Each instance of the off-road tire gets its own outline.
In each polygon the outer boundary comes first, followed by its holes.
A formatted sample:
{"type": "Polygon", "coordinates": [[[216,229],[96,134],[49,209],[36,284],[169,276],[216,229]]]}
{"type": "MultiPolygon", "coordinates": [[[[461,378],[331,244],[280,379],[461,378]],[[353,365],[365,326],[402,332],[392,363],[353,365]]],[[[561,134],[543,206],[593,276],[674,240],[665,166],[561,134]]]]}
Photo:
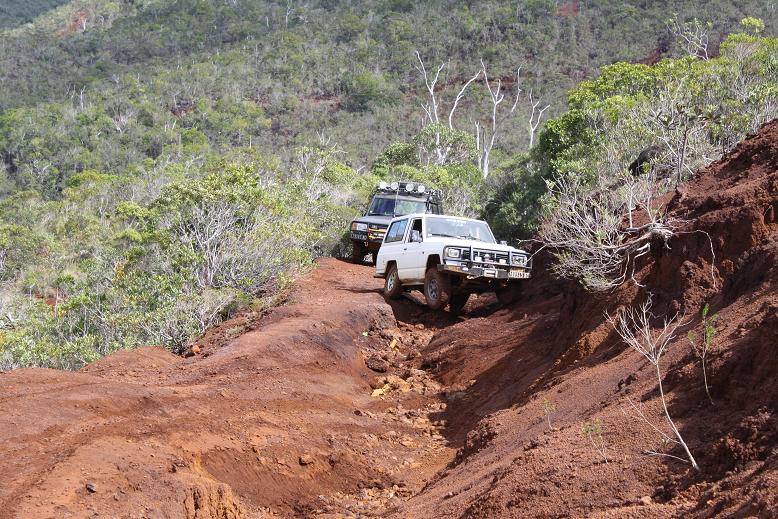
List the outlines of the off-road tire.
{"type": "Polygon", "coordinates": [[[364,246],[361,242],[352,242],[352,263],[359,264],[363,264],[365,255],[367,253],[364,246]]]}
{"type": "Polygon", "coordinates": [[[518,300],[520,296],[520,288],[518,284],[514,283],[509,283],[506,287],[498,288],[495,292],[497,299],[501,305],[508,305],[518,300]]]}
{"type": "Polygon", "coordinates": [[[428,307],[433,310],[441,310],[445,308],[449,301],[451,294],[451,289],[449,277],[438,270],[435,265],[426,271],[424,287],[424,294],[428,307]]]}
{"type": "Polygon", "coordinates": [[[385,278],[385,282],[383,292],[386,299],[397,299],[403,294],[403,288],[400,282],[396,265],[393,264],[388,267],[385,278]]]}
{"type": "Polygon", "coordinates": [[[462,311],[469,299],[471,294],[466,292],[467,293],[459,293],[455,294],[450,297],[449,306],[449,311],[453,314],[458,314],[462,311]]]}

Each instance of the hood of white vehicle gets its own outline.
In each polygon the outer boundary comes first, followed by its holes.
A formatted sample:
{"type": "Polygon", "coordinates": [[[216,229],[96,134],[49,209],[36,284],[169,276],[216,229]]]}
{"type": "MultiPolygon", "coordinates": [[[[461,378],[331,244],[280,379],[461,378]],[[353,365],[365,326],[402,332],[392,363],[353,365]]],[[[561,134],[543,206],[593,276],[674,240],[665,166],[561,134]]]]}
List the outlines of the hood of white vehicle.
{"type": "Polygon", "coordinates": [[[470,248],[471,246],[475,249],[490,250],[500,252],[506,252],[521,253],[529,255],[527,252],[508,245],[504,245],[497,243],[491,243],[469,240],[441,237],[426,237],[425,240],[428,244],[434,243],[438,243],[442,246],[446,246],[466,248],[470,248]]]}

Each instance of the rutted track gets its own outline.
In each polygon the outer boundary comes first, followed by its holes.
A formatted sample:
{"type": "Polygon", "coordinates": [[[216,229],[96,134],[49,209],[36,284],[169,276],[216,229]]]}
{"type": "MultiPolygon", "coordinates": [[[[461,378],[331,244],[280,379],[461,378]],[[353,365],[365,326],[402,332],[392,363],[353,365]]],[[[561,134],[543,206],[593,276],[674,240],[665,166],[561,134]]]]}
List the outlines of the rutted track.
{"type": "MultiPolygon", "coordinates": [[[[336,512],[374,513],[394,506],[452,458],[454,452],[428,415],[442,413],[441,387],[417,367],[423,362],[419,353],[433,334],[419,319],[426,313],[411,301],[396,302],[394,310],[380,296],[380,281],[372,280],[371,269],[325,258],[316,269],[298,281],[288,304],[264,316],[246,315],[224,323],[204,338],[196,355],[183,359],[156,347],[117,353],[74,373],[28,368],[0,375],[0,517],[55,517],[88,513],[109,517],[140,517],[159,512],[172,517],[252,517],[266,515],[325,515],[336,512]],[[366,368],[365,359],[374,367],[385,373],[366,368]],[[398,324],[394,312],[406,321],[398,324]]],[[[456,321],[444,315],[426,324],[433,327],[456,321]]]]}

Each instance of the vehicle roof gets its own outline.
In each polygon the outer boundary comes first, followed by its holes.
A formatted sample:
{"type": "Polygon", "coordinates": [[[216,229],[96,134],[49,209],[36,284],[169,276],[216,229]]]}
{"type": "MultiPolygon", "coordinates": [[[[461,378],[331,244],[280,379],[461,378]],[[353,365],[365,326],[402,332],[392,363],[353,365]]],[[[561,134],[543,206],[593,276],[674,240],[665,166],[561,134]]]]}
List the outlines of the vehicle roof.
{"type": "Polygon", "coordinates": [[[477,222],[482,223],[488,223],[482,220],[451,215],[438,214],[426,213],[414,213],[410,214],[398,216],[392,219],[391,222],[398,220],[409,218],[426,218],[449,219],[454,219],[477,222]]]}
{"type": "Polygon", "coordinates": [[[379,198],[394,199],[420,201],[434,203],[439,203],[438,199],[433,197],[429,197],[427,193],[419,194],[404,193],[402,194],[396,194],[389,192],[378,192],[373,195],[373,198],[379,198]],[[429,201],[428,198],[432,198],[429,201]]]}

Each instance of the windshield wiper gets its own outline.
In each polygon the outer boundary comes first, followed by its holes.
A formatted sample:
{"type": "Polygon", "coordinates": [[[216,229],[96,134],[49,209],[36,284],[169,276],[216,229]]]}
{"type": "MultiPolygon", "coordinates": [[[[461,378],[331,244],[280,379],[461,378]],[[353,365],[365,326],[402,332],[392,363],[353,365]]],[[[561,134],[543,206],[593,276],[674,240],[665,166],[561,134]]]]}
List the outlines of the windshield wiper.
{"type": "Polygon", "coordinates": [[[448,234],[442,233],[431,233],[433,237],[434,236],[444,237],[455,238],[462,238],[461,236],[448,234]]]}

